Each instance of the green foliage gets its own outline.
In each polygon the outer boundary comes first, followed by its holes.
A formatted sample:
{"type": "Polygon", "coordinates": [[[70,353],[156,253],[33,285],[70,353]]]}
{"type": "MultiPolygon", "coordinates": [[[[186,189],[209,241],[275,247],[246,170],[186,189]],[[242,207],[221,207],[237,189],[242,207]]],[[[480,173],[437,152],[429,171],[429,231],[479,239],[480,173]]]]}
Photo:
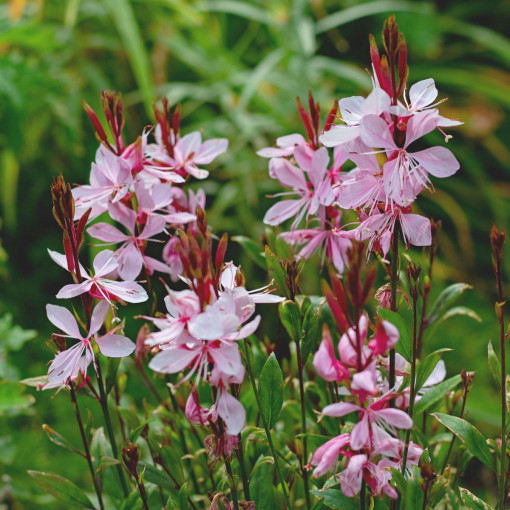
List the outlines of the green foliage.
{"type": "Polygon", "coordinates": [[[264,417],[269,428],[273,428],[277,420],[283,404],[283,375],[274,353],[271,353],[263,367],[260,375],[258,388],[260,400],[260,410],[264,417]]]}

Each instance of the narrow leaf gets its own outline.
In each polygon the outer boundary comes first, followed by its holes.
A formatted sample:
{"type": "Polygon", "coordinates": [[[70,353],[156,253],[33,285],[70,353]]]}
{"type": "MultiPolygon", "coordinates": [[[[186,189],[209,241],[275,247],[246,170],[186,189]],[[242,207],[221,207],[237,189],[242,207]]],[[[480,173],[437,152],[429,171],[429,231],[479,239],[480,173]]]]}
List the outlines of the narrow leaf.
{"type": "Polygon", "coordinates": [[[501,387],[501,364],[498,357],[493,348],[491,339],[489,340],[488,347],[488,360],[489,368],[495,380],[499,387],[501,387]]]}
{"type": "Polygon", "coordinates": [[[359,510],[359,503],[352,498],[345,496],[340,490],[336,489],[328,489],[324,490],[312,489],[310,492],[317,497],[324,500],[324,503],[330,507],[333,508],[345,510],[359,510]]]}
{"type": "Polygon", "coordinates": [[[319,327],[319,321],[322,305],[324,304],[324,300],[322,300],[317,304],[312,303],[306,311],[303,321],[300,343],[301,347],[302,359],[303,366],[305,364],[310,353],[314,348],[319,327]]]}
{"type": "Polygon", "coordinates": [[[283,375],[274,353],[270,354],[261,371],[259,381],[259,387],[258,387],[260,399],[261,413],[264,417],[270,430],[277,421],[283,402],[283,375]]]}
{"type": "Polygon", "coordinates": [[[427,390],[423,395],[416,403],[414,412],[417,414],[422,413],[438,402],[450,391],[460,384],[462,380],[460,375],[456,375],[442,382],[427,390]]]}
{"type": "Polygon", "coordinates": [[[245,236],[232,236],[232,241],[236,242],[242,246],[246,252],[250,259],[263,269],[266,269],[266,264],[265,260],[264,253],[260,245],[250,238],[245,236]]]}
{"type": "Polygon", "coordinates": [[[286,276],[284,271],[280,264],[279,259],[271,250],[266,244],[265,251],[265,258],[268,272],[270,276],[274,280],[277,290],[277,294],[290,298],[290,295],[288,287],[286,283],[286,276]]]}
{"type": "Polygon", "coordinates": [[[85,493],[69,480],[57,474],[28,470],[27,472],[35,481],[37,483],[56,498],[73,507],[77,505],[94,510],[95,508],[85,493]]]}
{"type": "Polygon", "coordinates": [[[48,425],[43,423],[42,427],[45,432],[52,443],[67,449],[73,452],[78,454],[83,457],[86,456],[75,447],[63,436],[57,432],[48,425]]]}
{"type": "Polygon", "coordinates": [[[470,492],[468,489],[460,487],[459,489],[461,498],[463,503],[470,509],[475,510],[493,510],[493,507],[483,501],[470,492]]]}
{"type": "Polygon", "coordinates": [[[427,317],[427,323],[429,327],[443,317],[450,307],[459,297],[463,293],[467,290],[473,287],[464,283],[457,283],[449,286],[441,292],[431,309],[427,317]]]}
{"type": "Polygon", "coordinates": [[[419,391],[425,383],[431,374],[444,353],[453,350],[448,348],[444,348],[435,351],[426,356],[426,358],[420,364],[418,368],[416,380],[416,391],[419,391]]]}
{"type": "Polygon", "coordinates": [[[298,305],[292,301],[288,300],[283,302],[279,303],[278,309],[281,322],[284,327],[292,340],[297,342],[299,340],[301,333],[301,328],[300,311],[298,305]]]}
{"type": "Polygon", "coordinates": [[[489,447],[485,438],[473,425],[461,418],[441,413],[434,413],[433,416],[441,423],[450,430],[463,442],[470,453],[491,469],[494,470],[494,462],[489,447]]]}

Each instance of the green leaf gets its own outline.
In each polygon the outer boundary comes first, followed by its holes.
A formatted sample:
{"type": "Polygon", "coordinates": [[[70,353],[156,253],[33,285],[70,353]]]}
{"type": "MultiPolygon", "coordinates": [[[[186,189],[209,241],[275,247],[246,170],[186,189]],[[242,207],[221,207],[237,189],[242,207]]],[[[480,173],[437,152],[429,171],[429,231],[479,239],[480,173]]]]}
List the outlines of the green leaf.
{"type": "Polygon", "coordinates": [[[424,394],[416,403],[414,412],[417,414],[424,412],[443,398],[450,391],[460,384],[462,380],[460,375],[456,375],[438,384],[427,390],[424,394]]]}
{"type": "Polygon", "coordinates": [[[109,394],[115,384],[117,377],[118,369],[120,364],[121,358],[119,357],[108,357],[106,362],[106,366],[105,391],[107,395],[109,394]]]}
{"type": "Polygon", "coordinates": [[[94,510],[95,508],[85,493],[69,480],[57,474],[28,470],[27,473],[42,487],[58,499],[69,505],[77,506],[78,505],[94,510]]]}
{"type": "Polygon", "coordinates": [[[491,339],[489,340],[488,347],[488,360],[489,368],[495,380],[499,387],[501,387],[501,364],[498,357],[493,348],[491,339]]]}
{"type": "Polygon", "coordinates": [[[59,446],[67,449],[84,457],[84,454],[82,453],[75,447],[64,437],[53,429],[47,424],[43,424],[42,427],[44,431],[47,435],[51,442],[59,446]]]}
{"type": "Polygon", "coordinates": [[[133,11],[129,0],[107,0],[107,4],[123,44],[126,49],[134,75],[147,113],[151,118],[153,114],[152,105],[154,99],[153,94],[153,86],[151,78],[152,74],[149,56],[146,49],[133,11]]]}
{"type": "Polygon", "coordinates": [[[186,481],[181,487],[178,494],[179,505],[179,509],[182,510],[187,510],[189,509],[188,502],[188,484],[186,481]]]}
{"type": "Polygon", "coordinates": [[[152,483],[160,487],[165,488],[172,490],[175,488],[175,483],[169,478],[167,474],[150,464],[144,464],[144,480],[148,482],[152,483]]]}
{"type": "Polygon", "coordinates": [[[301,332],[301,326],[300,311],[298,305],[294,302],[289,300],[285,300],[287,301],[280,302],[278,308],[279,316],[282,324],[293,341],[299,341],[300,336],[301,332]]]}
{"type": "Polygon", "coordinates": [[[440,413],[431,414],[441,423],[450,430],[463,442],[470,453],[491,469],[494,470],[494,462],[485,438],[473,425],[461,418],[440,413]]]}
{"type": "Polygon", "coordinates": [[[260,411],[267,423],[270,430],[277,421],[283,402],[283,375],[274,353],[271,354],[264,365],[260,374],[258,390],[260,399],[260,411]]]}
{"type": "Polygon", "coordinates": [[[265,258],[268,272],[270,276],[274,281],[277,289],[278,294],[285,297],[290,298],[290,295],[288,287],[286,283],[286,276],[284,271],[280,264],[279,258],[272,252],[270,248],[266,244],[265,251],[265,258]]]}
{"type": "Polygon", "coordinates": [[[416,391],[419,391],[425,383],[432,372],[441,358],[444,352],[448,352],[452,350],[448,348],[442,348],[431,353],[420,363],[418,368],[416,380],[416,391]]]}
{"type": "Polygon", "coordinates": [[[483,501],[470,492],[469,490],[465,488],[459,487],[460,494],[462,501],[469,509],[476,510],[493,510],[493,507],[483,501]]]}
{"type": "Polygon", "coordinates": [[[319,321],[321,309],[325,301],[324,299],[317,303],[312,303],[306,311],[303,321],[301,336],[300,340],[302,360],[304,366],[310,353],[314,349],[319,328],[319,321]]]}
{"type": "Polygon", "coordinates": [[[0,199],[5,225],[10,230],[16,227],[17,193],[19,174],[19,163],[14,153],[10,150],[4,150],[1,154],[0,163],[0,199]]]}
{"type": "Polygon", "coordinates": [[[202,4],[198,4],[197,10],[202,11],[212,11],[228,13],[253,21],[260,23],[274,26],[278,26],[277,18],[273,16],[266,10],[247,3],[234,0],[210,0],[202,4]]]}
{"type": "Polygon", "coordinates": [[[96,470],[96,473],[102,472],[112,466],[120,464],[119,460],[109,456],[102,456],[99,461],[99,464],[96,470]]]}
{"type": "Polygon", "coordinates": [[[456,306],[450,309],[435,323],[437,324],[442,322],[452,317],[460,315],[470,317],[478,322],[482,322],[481,318],[475,311],[470,308],[462,306],[456,306]]]}
{"type": "Polygon", "coordinates": [[[441,319],[445,313],[447,313],[448,309],[460,296],[463,293],[467,290],[472,288],[472,286],[464,283],[457,283],[449,286],[440,293],[426,318],[428,326],[430,326],[441,319]]]}
{"type": "Polygon", "coordinates": [[[13,415],[18,414],[28,408],[35,402],[35,398],[31,395],[25,394],[23,385],[16,382],[1,381],[0,384],[0,416],[5,415],[13,415]]]}
{"type": "Polygon", "coordinates": [[[433,12],[433,6],[429,3],[419,3],[403,1],[398,1],[380,0],[365,3],[342,9],[330,15],[323,18],[316,23],[316,32],[321,33],[346,24],[361,18],[381,13],[401,11],[407,12],[428,13],[433,12]]]}
{"type": "Polygon", "coordinates": [[[230,239],[239,244],[243,247],[250,259],[263,269],[266,269],[266,264],[265,260],[264,253],[261,246],[249,237],[243,236],[235,236],[230,239]]]}
{"type": "Polygon", "coordinates": [[[390,470],[392,474],[392,480],[396,483],[397,487],[398,490],[400,494],[406,494],[407,486],[407,481],[406,479],[399,469],[394,468],[390,468],[390,470]]]}
{"type": "Polygon", "coordinates": [[[255,503],[255,508],[267,509],[278,508],[274,487],[272,483],[274,476],[274,460],[271,458],[266,461],[258,462],[250,477],[250,494],[251,498],[255,503]]]}
{"type": "Polygon", "coordinates": [[[352,498],[345,496],[340,490],[336,489],[328,489],[324,490],[312,489],[310,492],[317,497],[324,500],[325,504],[331,507],[336,509],[347,510],[359,510],[359,503],[352,498]]]}
{"type": "Polygon", "coordinates": [[[403,318],[397,313],[385,308],[377,308],[377,313],[381,318],[390,322],[399,330],[399,340],[394,349],[405,358],[408,362],[412,362],[412,347],[410,338],[403,318]]]}
{"type": "Polygon", "coordinates": [[[424,494],[420,483],[421,479],[419,472],[419,468],[415,467],[412,478],[408,480],[407,484],[406,491],[403,495],[405,500],[405,510],[414,510],[421,509],[423,504],[423,500],[424,494]]]}

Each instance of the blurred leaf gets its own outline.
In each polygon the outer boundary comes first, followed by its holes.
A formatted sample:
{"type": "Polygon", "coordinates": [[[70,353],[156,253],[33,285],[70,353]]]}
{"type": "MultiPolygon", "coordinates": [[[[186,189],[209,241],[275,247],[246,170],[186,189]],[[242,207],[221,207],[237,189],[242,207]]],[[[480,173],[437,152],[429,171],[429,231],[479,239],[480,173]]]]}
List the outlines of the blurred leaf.
{"type": "Polygon", "coordinates": [[[267,11],[250,4],[233,0],[209,0],[197,5],[197,11],[214,11],[232,14],[254,21],[269,25],[276,26],[278,25],[276,19],[267,11]]]}
{"type": "Polygon", "coordinates": [[[77,505],[94,510],[95,508],[87,496],[77,486],[67,479],[57,474],[34,471],[29,471],[26,472],[42,487],[58,499],[69,505],[75,506],[77,505]]]}
{"type": "Polygon", "coordinates": [[[488,360],[489,368],[495,380],[499,387],[501,387],[501,364],[493,348],[491,339],[489,340],[488,347],[488,360]]]}
{"type": "Polygon", "coordinates": [[[390,469],[392,476],[392,481],[394,481],[400,494],[406,494],[407,486],[407,481],[406,479],[399,469],[395,468],[390,468],[390,469]]]}
{"type": "Polygon", "coordinates": [[[144,464],[144,480],[162,488],[173,489],[175,488],[175,482],[172,481],[167,474],[150,464],[144,464]]]}
{"type": "Polygon", "coordinates": [[[244,236],[233,236],[232,241],[239,243],[243,247],[250,258],[252,260],[262,269],[266,269],[265,259],[263,250],[261,246],[253,240],[248,237],[244,236]]]}
{"type": "Polygon", "coordinates": [[[493,470],[495,469],[493,458],[484,436],[471,424],[461,418],[441,413],[433,413],[432,415],[441,423],[450,430],[463,442],[470,453],[477,458],[488,467],[493,470]]]}
{"type": "Polygon", "coordinates": [[[317,497],[324,500],[325,504],[333,508],[345,510],[359,510],[359,503],[352,498],[345,496],[340,490],[336,489],[328,489],[324,490],[312,489],[310,492],[317,497]]]}
{"type": "Polygon", "coordinates": [[[403,318],[397,313],[385,308],[377,308],[377,313],[381,318],[390,322],[399,330],[399,340],[394,349],[405,358],[408,362],[412,362],[412,347],[410,338],[403,318]]]}
{"type": "Polygon", "coordinates": [[[416,391],[419,391],[425,383],[433,371],[439,361],[442,357],[443,353],[451,351],[453,349],[446,348],[442,348],[431,353],[419,364],[416,379],[416,391]]]}
{"type": "Polygon", "coordinates": [[[377,14],[389,12],[407,11],[421,13],[428,13],[433,12],[433,4],[424,2],[422,3],[415,3],[403,1],[380,0],[378,1],[368,2],[343,9],[321,19],[316,24],[316,32],[321,33],[346,24],[361,18],[377,14]]]}
{"type": "Polygon", "coordinates": [[[185,482],[180,489],[178,495],[179,505],[179,509],[182,510],[187,510],[189,509],[188,502],[188,484],[189,483],[185,482]]]}
{"type": "Polygon", "coordinates": [[[478,322],[482,322],[482,320],[478,314],[473,310],[469,308],[462,306],[456,306],[449,309],[436,323],[436,325],[450,318],[458,315],[470,317],[478,322]]]}
{"type": "Polygon", "coordinates": [[[255,508],[267,509],[278,508],[273,484],[274,474],[274,461],[271,457],[271,462],[257,463],[257,469],[254,469],[250,478],[250,494],[251,498],[255,503],[255,508]]]}
{"type": "Polygon", "coordinates": [[[283,375],[277,360],[275,354],[271,353],[264,365],[260,374],[258,387],[260,400],[260,411],[267,423],[268,428],[271,429],[277,421],[283,402],[283,375]]]}
{"type": "Polygon", "coordinates": [[[110,12],[129,57],[135,78],[138,84],[147,115],[152,119],[153,113],[152,108],[152,104],[154,100],[153,92],[152,75],[149,57],[145,48],[136,19],[129,0],[107,0],[110,12]]]}
{"type": "Polygon", "coordinates": [[[423,505],[424,494],[420,483],[421,479],[419,475],[419,468],[416,466],[413,472],[413,476],[409,479],[407,484],[406,491],[403,496],[405,500],[405,510],[414,510],[421,509],[423,505]]]}
{"type": "Polygon", "coordinates": [[[267,244],[265,247],[265,256],[267,268],[270,276],[274,281],[277,289],[277,294],[290,298],[289,290],[286,283],[286,276],[284,271],[280,264],[279,258],[275,255],[273,253],[267,244]]]}
{"type": "Polygon", "coordinates": [[[107,469],[112,466],[119,464],[120,464],[120,461],[112,457],[106,456],[102,456],[99,461],[99,465],[97,469],[96,468],[96,473],[99,473],[107,469]]]}
{"type": "Polygon", "coordinates": [[[469,490],[465,488],[459,487],[459,489],[462,501],[469,509],[476,510],[494,510],[490,505],[474,495],[469,490]]]}
{"type": "Polygon", "coordinates": [[[451,285],[442,291],[436,300],[427,316],[427,322],[428,326],[432,325],[440,319],[447,312],[449,307],[468,289],[472,289],[472,286],[464,283],[457,283],[451,285]]]}
{"type": "Polygon", "coordinates": [[[16,226],[16,208],[19,168],[19,163],[14,153],[10,150],[6,149],[1,152],[0,165],[0,187],[1,193],[0,198],[2,205],[2,209],[6,227],[13,230],[16,226]]]}
{"type": "Polygon", "coordinates": [[[460,375],[456,375],[438,384],[427,390],[415,404],[415,413],[418,414],[425,411],[445,397],[446,394],[460,384],[462,380],[460,375]]]}
{"type": "Polygon", "coordinates": [[[57,432],[48,425],[43,423],[42,427],[44,431],[50,440],[50,441],[58,446],[65,448],[75,453],[76,453],[85,458],[85,455],[81,452],[75,447],[63,436],[57,432]]]}
{"type": "Polygon", "coordinates": [[[5,415],[12,416],[24,411],[34,403],[35,399],[32,395],[24,394],[24,386],[16,382],[0,381],[0,416],[5,415]]]}
{"type": "Polygon", "coordinates": [[[309,355],[315,347],[319,326],[319,321],[321,309],[325,301],[323,299],[318,303],[312,303],[306,311],[303,321],[301,336],[300,341],[303,365],[305,365],[309,355]]]}
{"type": "Polygon", "coordinates": [[[280,302],[278,306],[278,311],[281,322],[292,341],[299,341],[301,330],[301,326],[300,311],[298,305],[294,302],[290,300],[285,300],[287,301],[280,302]]]}
{"type": "Polygon", "coordinates": [[[105,389],[106,395],[109,395],[115,384],[116,383],[118,370],[122,358],[106,357],[106,366],[107,364],[105,383],[105,389]]]}

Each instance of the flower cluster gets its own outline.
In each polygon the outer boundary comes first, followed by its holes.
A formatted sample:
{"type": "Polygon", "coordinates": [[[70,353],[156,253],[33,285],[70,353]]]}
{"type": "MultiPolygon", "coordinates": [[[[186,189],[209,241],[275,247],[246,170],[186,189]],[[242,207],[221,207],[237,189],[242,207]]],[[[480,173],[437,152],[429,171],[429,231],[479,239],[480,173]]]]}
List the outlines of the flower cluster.
{"type": "MultiPolygon", "coordinates": [[[[277,148],[267,148],[257,152],[260,156],[269,157],[269,175],[291,191],[279,195],[297,195],[298,198],[286,199],[275,204],[268,210],[264,220],[268,225],[278,225],[290,218],[294,218],[291,231],[283,234],[285,240],[302,246],[298,256],[307,258],[320,248],[340,274],[344,270],[347,251],[351,240],[368,241],[369,252],[376,251],[386,258],[396,224],[400,226],[404,242],[408,245],[426,246],[431,244],[431,229],[429,219],[411,212],[413,203],[424,189],[433,190],[431,177],[444,178],[453,175],[460,167],[453,153],[445,147],[438,146],[417,150],[418,140],[437,129],[444,134],[443,129],[461,124],[440,115],[437,106],[443,101],[436,101],[438,93],[433,79],[423,80],[411,86],[407,98],[406,91],[408,73],[406,41],[391,17],[382,34],[387,54],[381,57],[373,38],[371,38],[371,54],[373,73],[373,89],[366,98],[357,96],[342,99],[337,103],[343,125],[332,125],[337,108],[332,108],[321,134],[319,130],[320,109],[310,96],[310,115],[298,104],[309,140],[297,134],[281,137],[276,140],[277,148]],[[346,210],[356,210],[359,222],[355,229],[345,230],[341,223],[346,210]],[[349,160],[355,167],[343,172],[342,167],[349,160]],[[304,219],[307,228],[297,229],[304,219]],[[326,147],[334,148],[332,159],[326,147]]],[[[445,134],[446,142],[452,136],[445,134]]]]}
{"type": "Polygon", "coordinates": [[[326,287],[326,297],[338,327],[342,334],[338,343],[338,359],[329,329],[325,324],[320,347],[313,358],[313,364],[317,372],[324,380],[337,385],[337,401],[340,394],[346,396],[345,400],[335,402],[322,409],[322,416],[343,417],[356,413],[357,418],[353,427],[328,441],[315,451],[310,462],[315,468],[312,475],[319,477],[337,468],[339,456],[345,457],[344,467],[338,477],[342,491],[347,496],[352,497],[359,493],[364,479],[376,497],[384,494],[396,499],[397,493],[390,483],[392,477],[388,467],[401,469],[406,456],[406,471],[410,472],[411,468],[417,464],[423,449],[412,442],[407,443],[398,438],[397,430],[413,428],[413,421],[405,411],[391,406],[390,401],[399,399],[404,404],[405,396],[396,390],[397,386],[390,388],[387,379],[388,353],[399,341],[399,333],[396,327],[388,321],[379,319],[372,325],[364,308],[369,295],[367,290],[359,294],[356,289],[368,289],[366,283],[374,279],[371,273],[365,282],[359,281],[359,272],[362,261],[362,250],[358,249],[351,258],[346,280],[346,288],[337,277],[332,276],[332,289],[326,287]],[[351,297],[352,307],[348,306],[347,296],[351,297]],[[368,335],[371,327],[374,335],[368,335]]]}
{"type": "Polygon", "coordinates": [[[223,263],[227,245],[227,236],[221,238],[213,260],[211,234],[208,229],[203,211],[199,210],[197,221],[198,231],[190,228],[186,233],[181,231],[177,246],[183,268],[183,279],[190,288],[179,291],[168,290],[165,302],[167,312],[164,316],[149,318],[159,330],[147,336],[144,343],[156,353],[148,367],[157,372],[168,374],[176,374],[187,370],[186,374],[175,386],[180,385],[194,377],[192,388],[186,407],[186,415],[191,423],[209,426],[215,433],[215,440],[221,441],[220,452],[229,454],[235,444],[237,434],[242,430],[245,422],[245,411],[241,403],[229,392],[229,387],[243,383],[245,370],[237,342],[254,333],[260,323],[260,315],[254,316],[256,303],[278,303],[282,298],[270,294],[267,287],[249,293],[244,287],[244,274],[231,262],[223,263]],[[213,390],[214,402],[209,410],[200,405],[198,391],[192,391],[203,382],[208,383],[213,390]],[[216,426],[219,417],[224,422],[227,435],[221,434],[221,426],[216,426]]]}
{"type": "Polygon", "coordinates": [[[209,173],[200,167],[209,163],[226,150],[228,143],[226,139],[215,139],[203,142],[199,131],[180,136],[180,107],[176,108],[172,116],[165,100],[162,109],[154,108],[158,123],[154,131],[155,143],[147,143],[150,130],[146,130],[132,143],[126,146],[122,134],[124,122],[121,94],[105,90],[102,94],[102,106],[110,133],[109,137],[94,111],[85,103],[85,110],[94,126],[100,145],[90,171],[90,184],[75,187],[72,191],[60,177],[52,188],[54,215],[63,231],[64,254],[48,250],[51,258],[59,265],[71,273],[74,283],[65,286],[57,293],[57,298],[82,297],[88,335],[83,338],[72,314],[63,307],[48,305],[48,319],[66,334],[55,335],[59,352],[50,366],[46,388],[59,387],[86,377],[86,367],[95,359],[92,338],[97,344],[100,352],[107,356],[127,356],[134,350],[134,344],[126,338],[115,334],[119,327],[97,338],[110,307],[114,319],[119,320],[115,315],[116,303],[139,303],[148,300],[148,293],[136,280],[143,270],[147,280],[156,271],[168,274],[176,281],[183,268],[174,262],[176,255],[176,238],[171,236],[163,251],[164,262],[147,254],[149,242],[162,242],[161,235],[168,237],[170,230],[195,223],[197,208],[205,206],[205,195],[202,191],[186,193],[181,186],[192,176],[202,180],[209,173]],[[88,271],[80,264],[78,256],[85,230],[93,238],[115,247],[114,251],[106,248],[97,254],[93,262],[93,271],[88,271]],[[61,339],[67,336],[81,341],[68,350],[61,339]],[[100,216],[107,217],[107,221],[90,223],[100,216]]]}

